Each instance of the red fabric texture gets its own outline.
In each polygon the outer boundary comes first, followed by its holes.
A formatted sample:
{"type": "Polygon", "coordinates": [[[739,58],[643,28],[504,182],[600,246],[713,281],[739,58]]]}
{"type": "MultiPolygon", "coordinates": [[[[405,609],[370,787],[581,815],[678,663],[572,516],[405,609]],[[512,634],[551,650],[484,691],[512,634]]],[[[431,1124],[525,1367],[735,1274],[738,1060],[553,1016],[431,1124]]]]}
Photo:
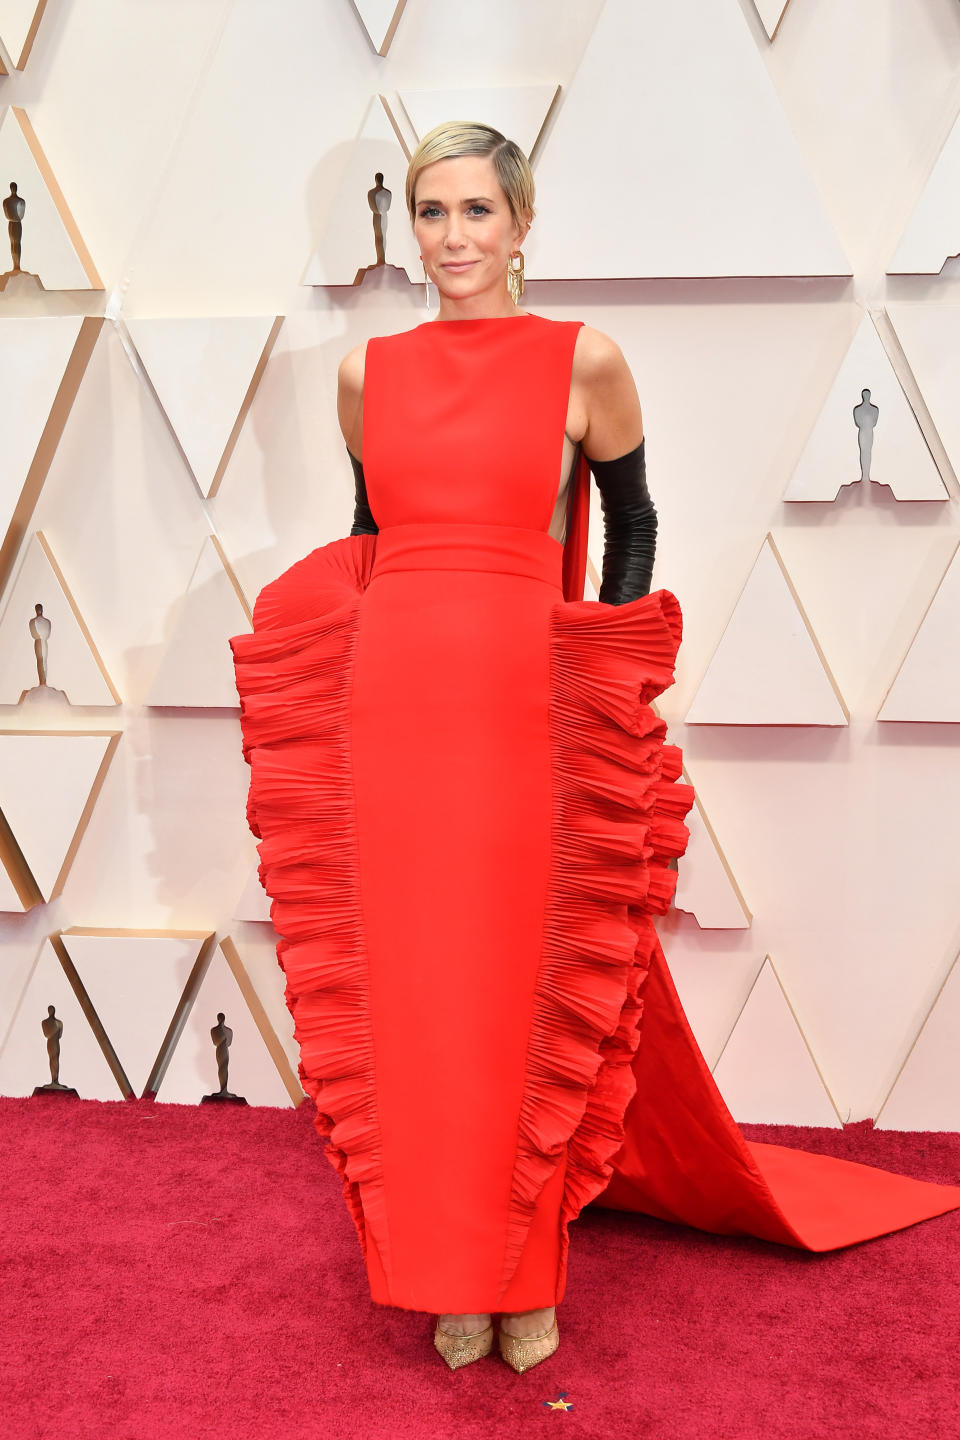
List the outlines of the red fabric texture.
{"type": "Polygon", "coordinates": [[[316,549],[260,591],[251,634],[232,637],[245,757],[252,766],[248,804],[301,1057],[300,1069],[360,1241],[374,1301],[434,1312],[521,1311],[560,1302],[566,1282],[570,1222],[591,1202],[821,1250],[852,1243],[960,1205],[960,1190],[747,1144],[729,1115],[689,1032],[654,929],[672,899],[694,791],[681,781],[681,755],[649,703],[671,685],[683,626],[678,599],[664,589],[617,607],[583,600],[590,473],[581,459],[570,494],[566,546],[550,537],[577,323],[532,317],[430,323],[367,343],[362,459],[379,535],[346,537],[316,549]]]}

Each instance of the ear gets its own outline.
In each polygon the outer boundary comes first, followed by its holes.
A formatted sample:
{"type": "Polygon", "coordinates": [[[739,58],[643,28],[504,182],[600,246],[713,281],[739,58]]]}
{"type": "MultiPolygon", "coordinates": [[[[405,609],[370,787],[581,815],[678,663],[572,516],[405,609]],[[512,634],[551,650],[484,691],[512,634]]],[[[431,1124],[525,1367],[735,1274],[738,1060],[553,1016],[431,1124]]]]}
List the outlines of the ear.
{"type": "Polygon", "coordinates": [[[529,231],[531,223],[531,218],[524,217],[522,224],[515,228],[516,244],[517,248],[522,245],[529,231]]]}

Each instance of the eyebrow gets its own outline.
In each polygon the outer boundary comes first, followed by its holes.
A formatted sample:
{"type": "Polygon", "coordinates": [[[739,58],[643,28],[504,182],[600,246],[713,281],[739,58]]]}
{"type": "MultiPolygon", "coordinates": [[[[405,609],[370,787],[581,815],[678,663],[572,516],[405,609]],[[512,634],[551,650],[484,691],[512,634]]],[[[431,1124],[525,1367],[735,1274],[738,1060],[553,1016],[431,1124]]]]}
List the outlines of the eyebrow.
{"type": "MultiPolygon", "coordinates": [[[[470,197],[459,202],[462,204],[471,204],[481,200],[491,204],[496,203],[489,197],[479,196],[477,197],[470,197]]],[[[434,199],[422,199],[417,202],[418,204],[428,204],[439,205],[444,202],[434,199]]]]}

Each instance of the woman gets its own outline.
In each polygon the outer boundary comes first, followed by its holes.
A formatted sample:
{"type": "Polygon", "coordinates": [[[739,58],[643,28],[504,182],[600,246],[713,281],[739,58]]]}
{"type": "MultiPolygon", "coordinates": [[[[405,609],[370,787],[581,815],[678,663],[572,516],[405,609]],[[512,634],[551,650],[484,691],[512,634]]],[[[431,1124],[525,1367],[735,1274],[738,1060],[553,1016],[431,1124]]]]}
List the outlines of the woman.
{"type": "MultiPolygon", "coordinates": [[[[508,270],[511,258],[518,257],[532,218],[533,180],[522,153],[486,126],[446,125],[426,136],[409,166],[406,199],[426,274],[439,287],[440,307],[434,324],[526,316],[509,293],[508,270]],[[502,183],[490,151],[499,157],[502,183]]],[[[643,482],[643,430],[641,409],[633,377],[618,346],[603,333],[582,324],[575,334],[561,458],[549,533],[562,543],[566,529],[565,507],[578,447],[586,446],[593,461],[625,457],[621,467],[603,475],[604,505],[608,518],[604,602],[647,593],[657,521],[643,482]],[[616,506],[616,544],[610,530],[616,506]]],[[[370,513],[361,458],[363,451],[363,394],[366,344],[361,344],[344,356],[339,372],[338,414],[357,480],[357,509],[352,534],[378,532],[370,513]]],[[[535,1355],[544,1356],[556,1342],[555,1308],[552,1304],[522,1313],[500,1314],[500,1341],[546,1336],[546,1343],[513,1346],[511,1353],[529,1363],[535,1355]]],[[[443,1354],[461,1363],[482,1347],[450,1344],[447,1337],[476,1334],[487,1344],[492,1335],[491,1314],[443,1314],[439,1317],[436,1341],[443,1354]]]]}
{"type": "Polygon", "coordinates": [[[353,349],[340,364],[338,414],[357,480],[353,533],[313,551],[260,592],[252,634],[232,637],[250,787],[247,815],[258,845],[305,1084],[358,1233],[374,1301],[437,1314],[433,1343],[452,1369],[488,1354],[499,1314],[499,1353],[519,1372],[547,1358],[559,1343],[556,1309],[565,1290],[569,1222],[592,1200],[728,1233],[747,1233],[811,1249],[833,1248],[955,1207],[960,1191],[744,1140],[722,1102],[683,1016],[653,926],[671,901],[693,793],[650,702],[670,685],[681,634],[680,604],[668,590],[649,592],[656,519],[645,485],[643,424],[635,385],[617,344],[579,321],[550,321],[520,309],[523,243],[533,216],[533,179],[521,150],[487,125],[443,124],[425,136],[409,163],[406,199],[426,270],[440,294],[437,319],[353,349]],[[600,603],[582,601],[590,465],[604,498],[605,544],[600,603]]]}

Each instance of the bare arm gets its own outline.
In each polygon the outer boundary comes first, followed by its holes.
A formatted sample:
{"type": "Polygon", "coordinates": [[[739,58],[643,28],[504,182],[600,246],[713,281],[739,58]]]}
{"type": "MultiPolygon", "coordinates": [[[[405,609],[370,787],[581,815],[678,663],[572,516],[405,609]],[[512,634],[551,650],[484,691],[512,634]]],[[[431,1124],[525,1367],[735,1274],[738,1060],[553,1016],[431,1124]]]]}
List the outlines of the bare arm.
{"type": "Polygon", "coordinates": [[[370,510],[363,467],[362,440],[363,393],[366,343],[364,342],[345,355],[338,369],[338,390],[337,401],[338,419],[346,445],[355,480],[355,504],[353,521],[350,534],[377,534],[379,528],[370,510]]]}
{"type": "Polygon", "coordinates": [[[605,603],[623,604],[649,593],[656,548],[657,514],[646,485],[645,448],[641,408],[633,377],[619,347],[607,335],[583,326],[586,331],[583,362],[587,425],[582,448],[597,482],[604,521],[604,546],[600,600],[605,603]]]}
{"type": "Polygon", "coordinates": [[[366,342],[362,342],[343,357],[338,368],[337,414],[342,434],[348,449],[356,459],[362,461],[362,422],[364,377],[366,342]]]}
{"type": "Polygon", "coordinates": [[[636,448],[644,438],[641,406],[635,382],[625,358],[616,342],[604,333],[585,325],[581,329],[582,339],[577,347],[578,365],[587,414],[587,426],[583,438],[584,453],[590,458],[605,460],[616,458],[636,448]]]}

